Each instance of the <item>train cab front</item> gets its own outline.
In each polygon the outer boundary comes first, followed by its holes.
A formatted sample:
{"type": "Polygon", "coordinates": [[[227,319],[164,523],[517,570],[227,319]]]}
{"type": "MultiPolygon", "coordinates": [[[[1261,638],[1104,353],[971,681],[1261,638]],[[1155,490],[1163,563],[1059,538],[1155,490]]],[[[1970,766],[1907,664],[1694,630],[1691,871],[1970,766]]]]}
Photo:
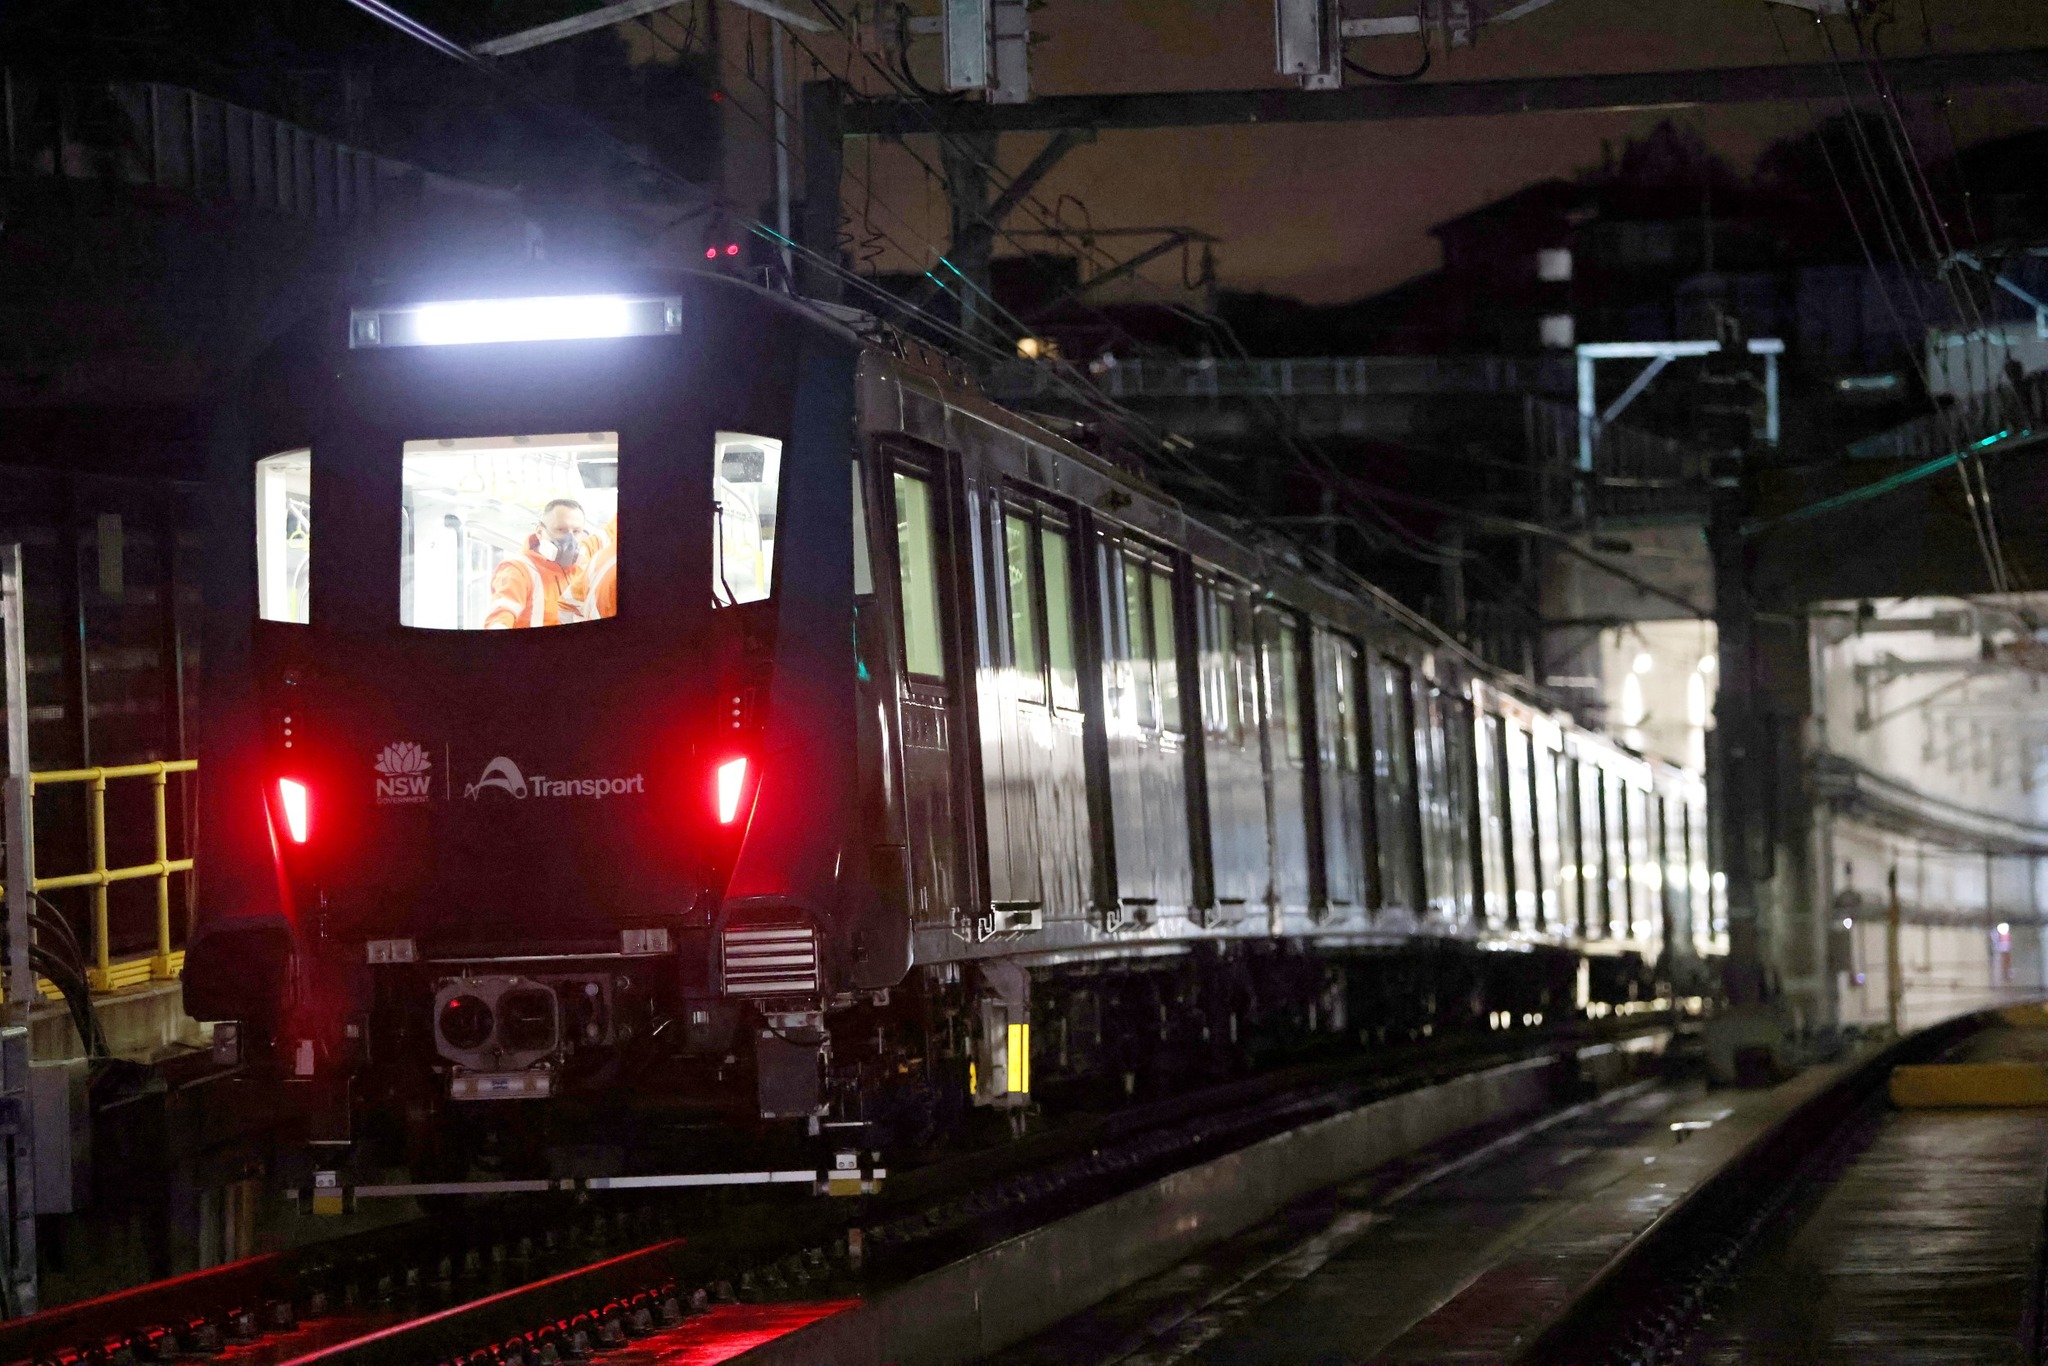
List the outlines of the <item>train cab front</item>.
{"type": "MultiPolygon", "coordinates": [[[[790,302],[704,276],[652,289],[592,293],[441,290],[351,306],[280,346],[257,381],[245,431],[216,466],[222,544],[248,545],[210,584],[209,678],[218,679],[209,731],[202,911],[187,963],[187,1006],[198,1018],[236,1022],[246,1047],[294,1077],[349,1077],[359,1097],[428,1095],[434,1104],[592,1095],[712,1093],[753,1064],[747,1040],[822,1040],[822,1010],[846,985],[858,893],[842,882],[842,852],[856,845],[851,449],[856,342],[790,302]]],[[[789,1113],[815,1111],[816,1048],[782,1085],[789,1113]]]]}

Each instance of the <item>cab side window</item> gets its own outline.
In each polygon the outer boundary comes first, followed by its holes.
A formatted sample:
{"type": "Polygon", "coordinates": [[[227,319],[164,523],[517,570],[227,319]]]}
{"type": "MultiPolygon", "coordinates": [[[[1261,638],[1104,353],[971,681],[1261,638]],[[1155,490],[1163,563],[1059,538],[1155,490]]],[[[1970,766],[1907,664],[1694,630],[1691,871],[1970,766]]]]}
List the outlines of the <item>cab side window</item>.
{"type": "Polygon", "coordinates": [[[893,477],[897,519],[897,549],[901,591],[904,662],[908,673],[943,680],[947,673],[940,629],[939,590],[934,500],[930,483],[921,476],[898,472],[893,477]]]}
{"type": "Polygon", "coordinates": [[[310,484],[311,450],[300,449],[271,455],[256,462],[255,476],[258,615],[261,620],[305,624],[309,621],[310,484]]]}
{"type": "Polygon", "coordinates": [[[720,431],[714,439],[714,515],[716,526],[712,588],[713,606],[732,606],[766,600],[772,592],[777,509],[782,442],[772,438],[720,431]]]}

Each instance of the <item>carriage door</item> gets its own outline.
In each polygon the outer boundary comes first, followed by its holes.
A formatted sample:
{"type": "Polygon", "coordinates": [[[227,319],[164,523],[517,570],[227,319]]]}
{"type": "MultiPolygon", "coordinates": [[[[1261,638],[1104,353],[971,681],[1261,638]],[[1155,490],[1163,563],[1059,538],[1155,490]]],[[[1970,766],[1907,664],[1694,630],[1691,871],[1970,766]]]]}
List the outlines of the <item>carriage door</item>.
{"type": "Polygon", "coordinates": [[[1301,634],[1294,617],[1283,609],[1261,606],[1254,613],[1261,660],[1260,681],[1271,780],[1268,784],[1273,874],[1271,896],[1275,915],[1289,911],[1307,913],[1310,903],[1308,828],[1310,805],[1307,788],[1309,768],[1303,716],[1301,634]]]}
{"type": "Polygon", "coordinates": [[[1321,627],[1315,627],[1316,728],[1326,903],[1332,915],[1347,914],[1365,905],[1365,810],[1359,748],[1358,702],[1359,649],[1351,640],[1321,627]]]}
{"type": "Polygon", "coordinates": [[[1028,504],[990,492],[980,503],[977,566],[981,573],[980,650],[977,690],[989,880],[988,920],[978,923],[978,933],[1040,929],[1045,909],[1039,844],[1041,779],[1049,766],[1053,718],[1046,664],[1044,589],[1036,515],[1028,504]]]}
{"type": "Polygon", "coordinates": [[[1187,910],[1193,890],[1188,831],[1184,718],[1180,691],[1178,615],[1175,609],[1177,576],[1167,557],[1148,546],[1104,537],[1100,544],[1100,589],[1104,612],[1106,727],[1119,914],[1124,923],[1150,923],[1165,909],[1187,910]]]}
{"type": "Polygon", "coordinates": [[[942,488],[930,472],[898,461],[890,474],[890,500],[896,528],[895,547],[899,636],[897,699],[901,720],[906,838],[914,919],[917,926],[949,925],[965,894],[952,745],[953,690],[958,687],[959,657],[944,574],[944,502],[942,488]]]}
{"type": "Polygon", "coordinates": [[[1199,706],[1205,732],[1204,747],[1214,891],[1220,921],[1231,922],[1241,917],[1248,906],[1264,902],[1270,880],[1267,819],[1260,735],[1256,720],[1257,685],[1251,656],[1245,590],[1224,580],[1202,575],[1196,584],[1196,612],[1202,693],[1199,706]]]}

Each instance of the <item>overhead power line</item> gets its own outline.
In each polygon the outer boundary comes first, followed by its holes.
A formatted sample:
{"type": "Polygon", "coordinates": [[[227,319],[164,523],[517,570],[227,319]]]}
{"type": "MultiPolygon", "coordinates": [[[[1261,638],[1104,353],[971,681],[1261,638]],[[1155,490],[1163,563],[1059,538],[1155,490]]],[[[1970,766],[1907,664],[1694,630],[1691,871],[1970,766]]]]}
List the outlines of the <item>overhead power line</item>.
{"type": "Polygon", "coordinates": [[[2001,432],[1975,442],[1970,447],[1938,457],[1881,479],[1809,504],[1777,517],[1750,522],[1741,529],[1744,537],[1752,537],[1827,514],[1851,505],[1888,494],[1969,461],[1980,462],[1985,455],[1993,451],[2006,452],[2048,443],[2048,434],[2028,428],[2001,432]]]}

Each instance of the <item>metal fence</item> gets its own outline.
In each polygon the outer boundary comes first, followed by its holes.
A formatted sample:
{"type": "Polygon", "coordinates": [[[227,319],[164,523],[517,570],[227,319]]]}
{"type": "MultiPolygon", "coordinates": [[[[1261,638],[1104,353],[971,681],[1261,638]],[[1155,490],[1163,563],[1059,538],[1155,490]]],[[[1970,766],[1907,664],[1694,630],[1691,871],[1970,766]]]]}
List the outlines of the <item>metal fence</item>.
{"type": "Polygon", "coordinates": [[[30,762],[34,710],[29,704],[28,679],[34,665],[26,650],[26,601],[20,544],[0,544],[0,662],[5,664],[0,710],[6,725],[4,826],[0,826],[0,852],[5,859],[8,966],[6,1000],[59,996],[57,986],[30,971],[24,946],[38,943],[30,925],[39,918],[32,904],[49,892],[89,890],[91,911],[83,936],[69,923],[41,922],[66,943],[60,946],[67,960],[74,955],[92,991],[103,992],[177,977],[183,965],[171,909],[171,877],[191,873],[191,856],[172,857],[171,777],[196,773],[197,760],[177,759],[37,772],[30,762]],[[82,789],[88,869],[47,873],[37,868],[37,794],[68,788],[82,789]],[[110,864],[106,794],[110,782],[148,781],[153,859],[131,864],[110,864]],[[109,891],[116,884],[154,880],[155,908],[152,951],[116,959],[109,921],[109,891]]]}
{"type": "Polygon", "coordinates": [[[170,775],[197,771],[197,760],[186,759],[29,774],[29,792],[56,785],[86,783],[89,793],[88,822],[93,868],[84,872],[43,876],[34,871],[32,825],[25,827],[23,848],[29,860],[30,884],[33,893],[90,887],[93,905],[88,982],[94,991],[111,991],[145,981],[175,979],[182,965],[182,951],[174,951],[170,898],[170,876],[192,871],[192,857],[170,858],[166,795],[170,775]],[[155,857],[151,862],[110,868],[107,861],[105,794],[109,780],[150,778],[153,789],[155,857]],[[153,955],[116,964],[111,960],[107,889],[116,882],[154,878],[156,897],[156,943],[153,955]]]}
{"type": "Polygon", "coordinates": [[[1525,402],[1525,431],[1532,465],[1542,486],[1542,509],[1547,518],[1564,518],[1579,514],[1601,517],[1619,517],[1697,514],[1705,509],[1714,453],[1708,448],[1609,422],[1596,428],[1591,471],[1580,469],[1580,418],[1575,405],[1531,395],[1525,402]]]}

